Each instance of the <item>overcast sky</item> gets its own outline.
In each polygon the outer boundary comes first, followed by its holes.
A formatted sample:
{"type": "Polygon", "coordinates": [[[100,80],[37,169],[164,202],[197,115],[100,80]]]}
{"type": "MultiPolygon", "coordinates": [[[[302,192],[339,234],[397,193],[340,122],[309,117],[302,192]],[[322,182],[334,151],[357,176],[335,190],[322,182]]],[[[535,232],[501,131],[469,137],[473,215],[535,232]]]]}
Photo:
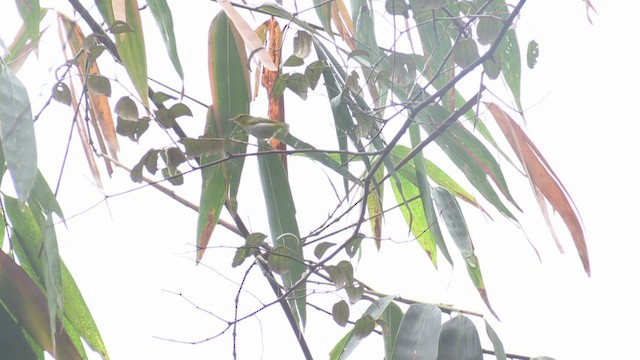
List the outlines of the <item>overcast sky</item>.
{"type": "MultiPolygon", "coordinates": [[[[640,238],[634,226],[638,221],[638,140],[640,124],[634,105],[638,103],[636,83],[640,82],[637,17],[640,7],[636,2],[593,2],[599,14],[592,14],[593,26],[588,23],[581,0],[527,2],[517,26],[522,47],[532,38],[540,44],[540,55],[536,69],[523,71],[523,94],[528,132],[562,180],[579,208],[585,226],[592,267],[592,278],[585,276],[568,234],[558,220],[558,231],[568,253],[559,255],[531,197],[525,180],[514,186],[526,208],[526,215],[520,215],[529,238],[538,248],[544,261],[540,265],[521,231],[505,221],[493,222],[480,218],[470,224],[491,300],[502,321],[491,320],[509,352],[527,355],[548,355],[560,360],[630,358],[636,354],[637,326],[640,317],[634,309],[640,302],[636,267],[640,238]]],[[[220,247],[206,254],[202,266],[193,266],[196,214],[149,188],[113,198],[108,202],[68,221],[69,230],[58,228],[61,251],[95,317],[112,358],[193,359],[227,358],[231,356],[230,333],[200,345],[183,345],[153,338],[160,337],[189,341],[201,340],[223,329],[225,324],[165,290],[180,292],[200,306],[230,320],[237,286],[218,273],[227,269],[234,251],[220,247]]],[[[370,250],[358,269],[358,276],[381,291],[425,301],[451,303],[458,307],[487,312],[462,269],[435,271],[413,245],[385,246],[382,255],[370,250]]],[[[191,69],[206,70],[206,30],[217,6],[207,1],[191,2],[188,8],[172,1],[178,36],[189,36],[190,41],[178,44],[187,76],[185,88],[206,102],[210,100],[206,76],[191,69]],[[201,19],[189,18],[196,12],[201,19]]],[[[279,308],[274,307],[239,325],[239,359],[275,358],[288,348],[292,359],[301,356],[279,308]]],[[[54,104],[37,124],[40,166],[53,184],[56,179],[71,115],[62,107],[54,104]],[[64,117],[54,120],[57,110],[64,117]]],[[[104,197],[93,185],[79,145],[75,142],[60,196],[66,216],[80,212],[104,197]]],[[[345,332],[324,315],[311,315],[308,335],[314,355],[322,359],[345,332]],[[329,326],[313,326],[315,320],[329,326]]],[[[309,116],[308,106],[327,100],[313,97],[305,107],[287,109],[292,133],[302,136],[330,129],[330,121],[314,123],[296,121],[309,116]]],[[[240,204],[253,204],[246,210],[248,223],[254,231],[268,232],[266,220],[258,215],[264,206],[251,190],[245,190],[240,204]]],[[[120,172],[104,183],[106,195],[132,188],[128,174],[120,172]]],[[[257,271],[249,277],[249,289],[264,301],[271,299],[257,271]]],[[[186,177],[186,184],[177,191],[197,203],[199,175],[186,177]]],[[[151,66],[150,76],[178,84],[167,62],[151,66]]],[[[121,138],[123,150],[130,165],[145,152],[144,141],[139,147],[121,138]]],[[[3,9],[0,37],[9,44],[19,23],[8,21],[3,9]]],[[[45,59],[38,78],[21,71],[20,78],[29,85],[45,77],[56,59],[45,59]]],[[[307,229],[328,210],[319,205],[316,213],[299,213],[301,228],[307,229]]],[[[323,201],[311,195],[307,182],[293,184],[294,196],[308,196],[305,201],[323,201]]],[[[239,244],[234,236],[220,228],[214,234],[215,244],[239,244]]],[[[292,167],[309,171],[306,182],[325,177],[306,166],[303,159],[292,159],[292,167]]],[[[32,93],[32,103],[41,103],[51,84],[47,83],[32,93]]],[[[255,309],[260,303],[247,293],[241,297],[244,310],[255,309]]],[[[381,347],[379,339],[366,343],[379,359],[381,347]]],[[[255,163],[250,160],[244,177],[257,176],[255,163]]],[[[398,215],[386,218],[386,226],[402,221],[398,215]]],[[[352,358],[370,358],[366,348],[352,358]]],[[[242,278],[242,270],[229,275],[236,280],[242,278]]],[[[146,35],[150,44],[159,40],[156,35],[146,35]]]]}

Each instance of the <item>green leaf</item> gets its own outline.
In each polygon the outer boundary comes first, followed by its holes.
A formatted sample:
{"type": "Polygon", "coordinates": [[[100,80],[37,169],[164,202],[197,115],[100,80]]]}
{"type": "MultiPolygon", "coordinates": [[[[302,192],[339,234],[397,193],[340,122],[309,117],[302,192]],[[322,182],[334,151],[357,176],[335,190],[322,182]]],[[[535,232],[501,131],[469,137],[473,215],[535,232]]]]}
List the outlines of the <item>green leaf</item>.
{"type": "Polygon", "coordinates": [[[309,150],[309,152],[303,152],[304,156],[319,162],[344,177],[344,179],[352,182],[356,184],[361,184],[360,178],[359,179],[349,172],[347,167],[342,165],[325,153],[318,151],[311,145],[297,138],[289,133],[284,134],[280,133],[274,137],[279,140],[297,150],[309,150]]]}
{"type": "MultiPolygon", "coordinates": [[[[487,178],[489,176],[509,201],[517,207],[507,187],[506,181],[497,161],[485,146],[468,130],[459,124],[453,124],[442,135],[436,138],[436,142],[449,157],[456,166],[460,169],[475,188],[493,205],[502,213],[515,221],[515,216],[509,211],[498,196],[487,178]]],[[[418,114],[419,122],[428,132],[432,132],[450,116],[449,112],[440,105],[435,104],[429,106],[418,114]]]]}
{"type": "Polygon", "coordinates": [[[460,251],[465,261],[466,268],[473,283],[487,307],[491,311],[494,316],[498,317],[494,310],[492,309],[484,284],[479,262],[475,254],[473,244],[468,231],[465,219],[459,206],[455,199],[446,189],[440,188],[435,188],[434,197],[438,208],[454,242],[460,251]]]}
{"type": "Polygon", "coordinates": [[[438,353],[437,360],[483,360],[483,354],[478,333],[472,321],[463,315],[459,315],[454,318],[444,323],[441,330],[438,348],[438,353]]]}
{"type": "Polygon", "coordinates": [[[132,121],[138,121],[139,115],[137,107],[134,101],[128,96],[124,96],[118,100],[114,108],[114,112],[121,118],[125,120],[132,121]]]}
{"type": "MultiPolygon", "coordinates": [[[[403,318],[399,328],[395,343],[392,360],[410,360],[414,359],[429,360],[435,360],[438,353],[438,340],[440,336],[441,328],[441,310],[436,306],[428,304],[412,304],[407,311],[403,318]]],[[[451,359],[461,360],[465,358],[452,358],[451,359]]]]}
{"type": "Polygon", "coordinates": [[[168,109],[173,117],[176,118],[183,116],[188,116],[192,117],[193,116],[192,112],[188,106],[183,103],[177,103],[173,105],[168,109]]]}
{"type": "Polygon", "coordinates": [[[301,99],[306,100],[309,87],[310,87],[309,79],[303,74],[299,73],[293,73],[288,75],[285,79],[285,83],[286,87],[300,97],[301,99]]]}
{"type": "Polygon", "coordinates": [[[366,338],[374,330],[375,326],[375,320],[369,315],[364,315],[359,319],[357,320],[354,326],[353,333],[354,338],[358,340],[366,338]]]}
{"type": "Polygon", "coordinates": [[[304,64],[304,60],[301,58],[294,55],[291,55],[283,64],[282,66],[285,67],[293,67],[300,66],[304,64]]]}
{"type": "MultiPolygon", "coordinates": [[[[44,279],[42,264],[39,258],[42,245],[42,233],[35,216],[29,206],[21,207],[18,200],[7,196],[2,196],[6,213],[10,221],[16,241],[12,243],[20,261],[21,266],[28,275],[41,286],[45,286],[40,279],[44,279]]],[[[101,354],[103,359],[108,359],[107,351],[96,325],[75,281],[63,261],[60,261],[63,290],[65,326],[67,322],[86,342],[92,349],[101,354]]],[[[45,332],[49,334],[48,323],[45,332]]]]}
{"type": "Polygon", "coordinates": [[[490,45],[494,42],[503,26],[503,22],[498,19],[497,18],[489,16],[479,18],[476,31],[478,36],[478,42],[483,45],[490,45]]]}
{"type": "Polygon", "coordinates": [[[69,88],[65,83],[59,82],[53,87],[52,92],[52,98],[56,101],[68,106],[72,105],[71,104],[71,93],[69,88]]]}
{"type": "Polygon", "coordinates": [[[454,45],[452,52],[452,58],[455,63],[462,68],[465,68],[471,64],[480,57],[478,50],[476,42],[472,39],[462,39],[454,45]]]}
{"type": "Polygon", "coordinates": [[[51,354],[55,354],[58,359],[80,360],[82,357],[72,342],[68,334],[61,326],[60,322],[56,320],[56,327],[55,338],[52,338],[48,328],[50,320],[47,309],[47,302],[38,287],[26,273],[4,252],[0,251],[0,299],[5,307],[37,343],[41,347],[51,354]]]}
{"type": "Polygon", "coordinates": [[[322,25],[327,34],[328,34],[332,37],[334,36],[331,25],[331,12],[332,2],[328,2],[323,0],[313,0],[314,7],[322,25]]]}
{"type": "MultiPolygon", "coordinates": [[[[43,279],[46,296],[49,319],[56,318],[58,311],[63,312],[62,281],[61,274],[60,259],[55,231],[51,214],[48,214],[45,225],[43,223],[42,256],[42,264],[44,279],[43,279]]],[[[53,340],[53,348],[55,353],[56,345],[55,336],[56,330],[55,323],[50,320],[50,333],[53,340]]]]}
{"type": "Polygon", "coordinates": [[[409,15],[409,6],[405,0],[385,0],[385,9],[389,14],[399,16],[403,16],[408,19],[409,15]]]}
{"type": "MultiPolygon", "coordinates": [[[[289,271],[283,275],[284,288],[288,290],[301,279],[306,269],[304,264],[303,252],[297,223],[295,206],[286,172],[278,154],[266,154],[258,156],[259,171],[272,238],[275,246],[283,246],[290,251],[290,256],[287,260],[289,271]]],[[[296,320],[304,327],[306,322],[306,285],[303,281],[293,291],[290,302],[296,320]]],[[[261,143],[261,150],[270,149],[269,144],[261,143]]]]}
{"type": "Polygon", "coordinates": [[[487,334],[491,342],[492,342],[495,354],[496,360],[505,360],[507,359],[503,344],[497,334],[487,321],[485,319],[485,325],[487,334]]]}
{"type": "Polygon", "coordinates": [[[333,305],[332,310],[332,316],[334,320],[339,326],[344,327],[348,322],[350,310],[349,312],[349,306],[343,299],[333,305]]]}
{"type": "Polygon", "coordinates": [[[0,137],[7,167],[13,179],[14,185],[20,201],[26,201],[35,181],[37,174],[37,151],[31,106],[27,91],[18,78],[6,67],[0,67],[0,137]]]}
{"type": "MultiPolygon", "coordinates": [[[[208,116],[204,137],[232,139],[226,146],[226,152],[234,154],[242,154],[246,152],[248,136],[241,131],[236,131],[238,124],[228,120],[237,115],[249,113],[250,90],[247,57],[244,43],[224,12],[220,12],[212,21],[209,31],[209,74],[212,97],[212,108],[208,116]]],[[[225,162],[224,168],[225,174],[225,180],[228,184],[228,195],[230,207],[230,211],[235,212],[237,208],[237,195],[245,158],[241,156],[225,162]]]]}
{"type": "Polygon", "coordinates": [[[40,29],[41,14],[41,10],[39,0],[16,0],[16,5],[18,9],[20,15],[24,22],[26,31],[32,43],[33,44],[37,44],[39,40],[40,34],[39,27],[40,29]]]}
{"type": "Polygon", "coordinates": [[[35,182],[29,197],[28,199],[28,203],[31,208],[36,209],[42,213],[47,214],[53,212],[57,214],[62,219],[64,219],[64,215],[60,206],[54,194],[40,171],[38,170],[35,182]]]}
{"type": "MultiPolygon", "coordinates": [[[[148,96],[148,87],[147,64],[143,28],[137,3],[135,0],[125,0],[126,27],[132,31],[115,31],[115,42],[122,62],[142,102],[147,109],[149,107],[148,96]]],[[[108,9],[105,17],[105,12],[101,12],[111,26],[112,33],[115,25],[119,24],[113,16],[112,4],[111,0],[100,1],[108,9]]]]}
{"type": "Polygon", "coordinates": [[[531,40],[528,45],[527,50],[527,64],[530,69],[533,69],[537,62],[537,61],[539,54],[539,49],[538,44],[535,40],[531,40]]]}
{"type": "Polygon", "coordinates": [[[111,96],[111,85],[109,80],[105,77],[101,75],[95,74],[87,77],[87,86],[94,94],[103,95],[108,97],[111,96]]]}
{"type": "MultiPolygon", "coordinates": [[[[384,187],[381,183],[378,187],[371,185],[367,199],[367,210],[374,240],[377,248],[379,250],[381,246],[381,234],[384,217],[383,201],[384,199],[384,187]]],[[[379,183],[382,179],[384,175],[384,167],[380,166],[374,175],[373,180],[379,183]]]]}
{"type": "Polygon", "coordinates": [[[309,81],[309,85],[312,90],[315,89],[326,65],[324,61],[318,60],[308,65],[305,69],[305,75],[309,81]]]}
{"type": "Polygon", "coordinates": [[[237,249],[236,253],[232,262],[232,267],[236,267],[240,265],[250,256],[260,254],[258,249],[263,243],[267,236],[261,233],[252,233],[247,236],[245,240],[245,244],[237,249]]]}
{"type": "Polygon", "coordinates": [[[330,248],[336,245],[335,243],[327,242],[320,242],[314,249],[314,254],[316,258],[321,259],[325,252],[330,248]]]}
{"type": "Polygon", "coordinates": [[[166,0],[148,0],[147,2],[161,34],[170,59],[176,72],[182,80],[184,79],[184,75],[177,50],[177,45],[174,32],[174,26],[171,12],[166,0]]]}
{"type": "Polygon", "coordinates": [[[325,268],[334,285],[338,289],[340,289],[353,284],[353,274],[354,272],[353,267],[349,261],[344,260],[335,265],[326,266],[325,268]]]}
{"type": "Polygon", "coordinates": [[[404,315],[400,307],[395,302],[391,302],[382,314],[378,321],[382,329],[385,352],[385,359],[391,360],[396,342],[398,332],[404,315]]]}
{"type": "Polygon", "coordinates": [[[226,141],[224,138],[200,138],[198,139],[184,138],[179,141],[185,146],[185,152],[188,159],[193,159],[199,157],[207,155],[216,155],[220,157],[224,156],[224,152],[226,141]]]}
{"type": "MultiPolygon", "coordinates": [[[[355,349],[359,344],[362,339],[356,336],[354,329],[351,329],[334,347],[330,353],[330,360],[346,359],[355,349]]],[[[387,296],[379,299],[377,302],[375,301],[370,305],[364,313],[361,319],[367,317],[371,319],[364,320],[367,324],[371,320],[375,321],[379,319],[387,308],[392,303],[394,296],[387,296]]],[[[371,325],[363,324],[369,326],[371,325]]]]}
{"type": "Polygon", "coordinates": [[[297,31],[293,41],[293,45],[294,49],[293,52],[295,56],[301,59],[305,58],[310,54],[312,47],[312,36],[308,32],[300,30],[301,31],[297,31]]]}
{"type": "Polygon", "coordinates": [[[517,107],[520,112],[523,112],[521,101],[521,61],[519,47],[515,30],[508,30],[504,38],[496,51],[501,60],[503,76],[513,95],[517,107]]]}

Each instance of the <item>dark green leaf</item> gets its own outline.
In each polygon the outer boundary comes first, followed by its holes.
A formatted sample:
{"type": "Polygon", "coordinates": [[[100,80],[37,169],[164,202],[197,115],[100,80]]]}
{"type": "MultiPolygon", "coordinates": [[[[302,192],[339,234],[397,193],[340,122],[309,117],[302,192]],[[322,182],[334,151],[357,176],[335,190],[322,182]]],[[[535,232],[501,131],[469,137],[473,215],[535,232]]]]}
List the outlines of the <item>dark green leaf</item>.
{"type": "Polygon", "coordinates": [[[385,359],[392,359],[393,354],[400,325],[404,315],[400,307],[395,302],[391,302],[387,308],[386,308],[377,322],[381,325],[385,350],[385,359]]]}
{"type": "Polygon", "coordinates": [[[258,248],[262,245],[267,236],[261,233],[252,233],[247,236],[245,240],[245,244],[237,249],[236,253],[232,262],[232,267],[236,267],[242,264],[248,257],[253,255],[257,255],[259,252],[258,248]]]}
{"type": "MultiPolygon", "coordinates": [[[[288,290],[301,279],[306,269],[304,262],[302,249],[296,216],[295,206],[286,172],[278,154],[266,154],[258,156],[259,171],[271,234],[275,246],[284,246],[290,253],[290,257],[286,258],[289,271],[283,275],[284,287],[288,290]]],[[[303,282],[296,287],[291,297],[292,309],[298,310],[293,312],[299,322],[304,326],[306,322],[306,284],[303,282]]],[[[271,149],[267,144],[263,143],[261,149],[271,149]]]]}
{"type": "Polygon", "coordinates": [[[489,45],[494,42],[503,26],[503,22],[495,18],[496,17],[487,16],[485,17],[481,17],[478,21],[477,29],[476,29],[478,37],[478,42],[483,45],[489,45]]]}
{"type": "Polygon", "coordinates": [[[501,72],[501,68],[502,68],[500,57],[489,57],[488,59],[483,62],[483,68],[485,72],[490,79],[494,80],[498,78],[501,72]]]}
{"type": "Polygon", "coordinates": [[[40,171],[38,171],[36,179],[28,200],[28,203],[30,207],[37,209],[44,214],[54,212],[62,219],[65,219],[61,208],[54,194],[40,171]]]}
{"type": "Polygon", "coordinates": [[[491,342],[492,342],[495,354],[496,360],[507,360],[506,354],[502,342],[494,330],[485,319],[485,325],[487,334],[491,342]]]}
{"type": "Polygon", "coordinates": [[[385,0],[385,9],[388,13],[392,15],[403,16],[408,19],[409,15],[409,6],[405,0],[385,0]]]}
{"type": "Polygon", "coordinates": [[[113,34],[120,34],[133,32],[133,28],[128,24],[124,21],[116,20],[109,27],[109,31],[113,34]]]}
{"type": "Polygon", "coordinates": [[[181,164],[187,160],[183,152],[179,149],[175,147],[170,147],[160,154],[161,155],[166,164],[169,169],[174,170],[181,164]]]}
{"type": "Polygon", "coordinates": [[[521,95],[521,60],[519,47],[515,30],[509,29],[497,50],[497,56],[501,57],[502,70],[503,76],[513,95],[518,110],[522,112],[521,95]]]}
{"type": "Polygon", "coordinates": [[[350,310],[349,312],[349,306],[343,299],[333,305],[332,310],[332,316],[334,320],[339,326],[344,327],[348,322],[350,310]]]}
{"type": "Polygon", "coordinates": [[[165,129],[169,129],[176,125],[175,117],[173,115],[167,108],[161,108],[155,111],[154,112],[155,118],[158,123],[165,129]]]}
{"type": "Polygon", "coordinates": [[[91,92],[95,94],[107,96],[111,96],[111,85],[109,80],[105,76],[95,74],[87,77],[87,86],[91,92]]]}
{"type": "Polygon", "coordinates": [[[438,353],[438,341],[441,329],[441,311],[438,307],[428,304],[412,304],[402,319],[395,342],[394,350],[392,359],[397,360],[410,360],[414,359],[429,360],[435,360],[438,353]]]}
{"type": "Polygon", "coordinates": [[[181,185],[184,183],[184,179],[182,174],[179,170],[175,169],[173,169],[166,167],[168,168],[163,168],[161,172],[164,178],[169,181],[172,185],[177,185],[175,186],[181,185]]]}
{"type": "Polygon", "coordinates": [[[316,87],[320,77],[321,76],[326,65],[324,61],[318,60],[313,62],[307,66],[304,73],[308,80],[310,88],[313,89],[316,87]]]}
{"type": "Polygon", "coordinates": [[[56,84],[52,90],[52,98],[57,101],[68,106],[72,105],[71,104],[71,95],[69,87],[64,83],[61,82],[56,84]]]}
{"type": "Polygon", "coordinates": [[[530,69],[533,69],[537,62],[537,59],[539,55],[539,49],[538,44],[535,40],[531,40],[528,45],[527,50],[527,64],[530,69]]]}
{"type": "Polygon", "coordinates": [[[359,340],[363,339],[366,337],[374,330],[375,326],[375,320],[369,315],[365,315],[357,320],[354,327],[353,331],[354,339],[359,340]]]}
{"type": "Polygon", "coordinates": [[[327,2],[323,0],[313,0],[314,7],[322,25],[327,34],[331,35],[333,38],[333,33],[331,25],[331,7],[333,6],[332,2],[327,2]]]}
{"type": "Polygon", "coordinates": [[[462,39],[454,45],[452,53],[452,58],[455,63],[462,68],[464,68],[468,66],[480,57],[478,50],[476,42],[472,39],[462,39]]]}
{"type": "MultiPolygon", "coordinates": [[[[42,264],[44,279],[43,279],[47,303],[49,319],[55,319],[58,311],[63,312],[63,295],[60,259],[55,231],[51,214],[48,214],[46,222],[43,226],[42,253],[42,264]]],[[[56,346],[55,335],[57,330],[55,326],[54,322],[50,321],[50,335],[53,340],[53,347],[55,353],[56,346]]]]}
{"type": "Polygon", "coordinates": [[[271,270],[275,273],[283,276],[289,273],[290,269],[291,259],[293,256],[293,252],[288,248],[284,245],[280,245],[273,248],[269,255],[268,263],[271,270]]]}
{"type": "Polygon", "coordinates": [[[325,252],[330,248],[336,245],[335,243],[327,242],[320,242],[314,249],[314,255],[319,259],[321,259],[325,252]]]}
{"type": "Polygon", "coordinates": [[[181,79],[184,79],[183,71],[177,51],[177,45],[174,32],[174,26],[171,12],[166,0],[148,0],[147,2],[161,34],[170,59],[174,68],[181,79]]]}
{"type": "Polygon", "coordinates": [[[288,75],[285,80],[286,87],[300,97],[301,99],[306,100],[307,98],[307,93],[310,86],[309,79],[303,74],[297,73],[293,73],[288,75]]]}
{"type": "Polygon", "coordinates": [[[440,335],[437,360],[483,360],[483,354],[478,333],[473,322],[463,315],[459,315],[454,318],[446,322],[442,325],[442,329],[440,335]]]}
{"type": "Polygon", "coordinates": [[[345,291],[346,291],[348,296],[351,303],[355,303],[359,301],[362,297],[364,293],[364,289],[361,285],[357,284],[353,284],[345,287],[345,291]]]}
{"type": "Polygon", "coordinates": [[[226,141],[224,138],[200,138],[198,139],[184,138],[179,141],[185,146],[185,152],[188,159],[191,159],[204,156],[205,155],[216,155],[219,157],[223,157],[226,141]]]}
{"type": "Polygon", "coordinates": [[[12,177],[17,194],[21,201],[26,201],[37,176],[37,151],[32,112],[27,90],[13,72],[6,67],[0,67],[0,139],[2,139],[2,147],[7,167],[12,177]]]}
{"type": "MultiPolygon", "coordinates": [[[[0,338],[0,349],[2,349],[2,356],[7,359],[34,360],[38,360],[38,356],[34,352],[34,350],[31,346],[22,330],[22,328],[12,317],[6,310],[4,307],[0,306],[0,334],[3,334],[0,338]]],[[[42,349],[38,352],[42,353],[42,349]]]]}
{"type": "Polygon", "coordinates": [[[339,289],[343,288],[348,285],[353,285],[353,268],[350,262],[344,260],[335,265],[326,266],[325,268],[329,275],[336,288],[339,289]]]}
{"type": "Polygon", "coordinates": [[[114,112],[121,118],[125,120],[132,121],[136,121],[139,119],[139,115],[137,107],[134,101],[130,97],[126,96],[119,99],[114,108],[114,112]]]}
{"type": "Polygon", "coordinates": [[[293,67],[300,66],[304,64],[304,60],[298,56],[292,55],[283,63],[282,67],[293,67]]]}
{"type": "Polygon", "coordinates": [[[355,238],[351,241],[345,246],[345,251],[347,255],[351,258],[353,258],[357,253],[360,249],[362,240],[363,240],[364,236],[360,233],[359,236],[355,238]]]}
{"type": "Polygon", "coordinates": [[[169,108],[169,110],[173,117],[176,118],[183,116],[188,116],[192,117],[193,116],[192,112],[188,106],[183,103],[176,103],[169,108]]]}

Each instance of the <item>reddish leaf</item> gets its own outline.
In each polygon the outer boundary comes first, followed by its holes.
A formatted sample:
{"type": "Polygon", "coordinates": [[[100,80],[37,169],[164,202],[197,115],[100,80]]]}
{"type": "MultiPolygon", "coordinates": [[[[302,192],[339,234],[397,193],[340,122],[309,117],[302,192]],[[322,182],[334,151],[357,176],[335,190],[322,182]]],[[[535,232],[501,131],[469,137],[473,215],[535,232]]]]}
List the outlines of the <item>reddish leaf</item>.
{"type": "Polygon", "coordinates": [[[560,215],[570,232],[586,273],[590,275],[590,267],[586,242],[581,222],[574,203],[562,183],[539,151],[517,123],[505,112],[494,103],[484,103],[490,111],[521,162],[525,167],[532,185],[536,189],[544,196],[549,203],[560,215]]]}

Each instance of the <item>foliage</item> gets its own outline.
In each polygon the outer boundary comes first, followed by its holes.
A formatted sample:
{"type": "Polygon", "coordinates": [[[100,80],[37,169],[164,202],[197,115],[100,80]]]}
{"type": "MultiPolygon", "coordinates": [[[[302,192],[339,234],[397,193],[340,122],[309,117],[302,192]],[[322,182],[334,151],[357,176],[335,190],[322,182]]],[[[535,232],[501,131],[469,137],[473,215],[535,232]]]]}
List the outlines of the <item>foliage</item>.
{"type": "MultiPolygon", "coordinates": [[[[307,359],[312,357],[304,336],[307,319],[307,293],[322,289],[341,294],[330,312],[337,325],[350,328],[329,355],[333,359],[345,359],[363,339],[377,331],[381,333],[387,359],[482,359],[484,351],[471,313],[446,306],[413,302],[404,305],[402,298],[377,293],[357,279],[354,268],[371,242],[385,252],[383,216],[398,207],[413,237],[434,267],[441,259],[453,264],[455,252],[459,252],[472,282],[489,311],[494,314],[472,238],[460,201],[485,213],[518,223],[521,209],[511,191],[503,165],[522,169],[550,227],[547,203],[559,214],[570,232],[586,273],[591,269],[581,222],[570,196],[541,153],[514,118],[523,118],[520,85],[522,61],[533,69],[539,52],[537,43],[529,42],[526,59],[521,58],[519,40],[513,27],[526,1],[385,0],[384,4],[361,0],[307,1],[317,17],[306,16],[295,4],[250,6],[219,0],[221,11],[212,17],[208,40],[208,70],[211,98],[200,134],[188,135],[177,120],[195,114],[183,88],[170,95],[154,89],[147,75],[147,62],[155,61],[145,51],[145,32],[159,31],[174,71],[182,81],[188,74],[182,67],[171,7],[165,0],[149,0],[141,9],[136,0],[96,0],[97,10],[90,13],[79,0],[68,1],[80,18],[71,19],[60,9],[41,9],[38,0],[16,0],[24,24],[0,63],[0,173],[10,173],[17,197],[10,196],[5,182],[1,197],[7,239],[0,256],[0,330],[13,337],[15,358],[42,358],[44,350],[59,359],[87,359],[82,341],[107,360],[107,350],[80,292],[58,253],[53,216],[65,220],[54,193],[38,170],[32,108],[25,87],[16,75],[27,57],[38,51],[38,43],[46,30],[43,19],[55,15],[66,60],[57,73],[51,99],[69,106],[96,184],[103,185],[97,159],[102,156],[109,176],[118,165],[119,141],[139,141],[151,128],[158,127],[172,136],[172,145],[149,149],[130,171],[132,182],[148,182],[169,194],[173,193],[149,177],[159,174],[171,185],[182,185],[185,174],[196,170],[203,176],[197,223],[196,262],[203,260],[217,226],[225,226],[240,237],[231,267],[259,267],[272,288],[307,359]],[[335,192],[338,198],[334,212],[314,230],[299,228],[298,219],[310,205],[290,190],[297,173],[285,161],[292,154],[308,157],[344,186],[311,191],[335,192]],[[325,112],[332,115],[333,138],[301,140],[290,125],[299,120],[285,118],[285,100],[295,96],[305,101],[312,93],[328,96],[325,112]],[[270,236],[247,231],[238,203],[245,157],[256,156],[270,236]],[[116,65],[124,68],[132,83],[127,92],[119,95],[99,67],[116,65]],[[499,88],[503,79],[511,100],[480,101],[489,88],[499,88]],[[268,105],[263,114],[250,114],[250,105],[262,85],[268,105]],[[446,155],[446,160],[429,158],[423,150],[434,143],[446,155]],[[492,115],[499,131],[491,131],[480,115],[486,111],[492,115]],[[370,305],[359,318],[350,309],[368,300],[370,305]],[[143,27],[144,16],[154,18],[158,29],[143,27]],[[499,145],[503,136],[512,149],[511,157],[499,145]],[[253,27],[247,14],[266,21],[253,27]],[[384,208],[390,197],[389,186],[393,192],[394,208],[384,208]],[[507,109],[496,101],[514,103],[514,109],[507,109]],[[336,148],[318,148],[319,144],[334,143],[336,148]],[[389,41],[384,30],[394,31],[389,41]],[[250,10],[243,15],[236,8],[250,10]]],[[[510,357],[487,321],[486,330],[498,359],[510,357]]]]}

